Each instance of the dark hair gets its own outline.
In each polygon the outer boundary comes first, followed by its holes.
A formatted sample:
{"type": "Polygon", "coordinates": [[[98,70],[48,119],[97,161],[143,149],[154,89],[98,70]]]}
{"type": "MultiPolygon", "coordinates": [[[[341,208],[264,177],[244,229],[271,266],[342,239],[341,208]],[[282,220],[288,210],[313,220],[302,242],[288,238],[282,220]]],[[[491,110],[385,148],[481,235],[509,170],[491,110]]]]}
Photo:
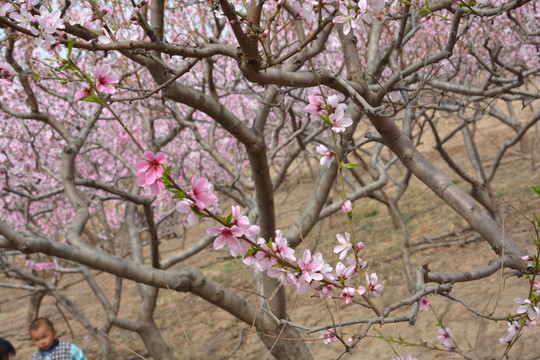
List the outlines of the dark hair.
{"type": "Polygon", "coordinates": [[[41,326],[45,325],[49,327],[52,331],[54,331],[54,327],[52,322],[47,318],[35,318],[31,323],[29,327],[29,332],[39,329],[41,326]]]}
{"type": "Polygon", "coordinates": [[[14,348],[10,342],[2,338],[0,338],[0,359],[3,359],[4,357],[5,356],[11,354],[15,355],[16,353],[14,348]]]}

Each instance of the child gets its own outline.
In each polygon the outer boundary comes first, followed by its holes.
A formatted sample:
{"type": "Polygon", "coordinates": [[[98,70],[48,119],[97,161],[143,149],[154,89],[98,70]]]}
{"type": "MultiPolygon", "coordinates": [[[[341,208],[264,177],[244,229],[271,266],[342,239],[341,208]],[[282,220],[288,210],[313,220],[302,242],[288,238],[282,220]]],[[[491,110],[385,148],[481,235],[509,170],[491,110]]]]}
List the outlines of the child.
{"type": "Polygon", "coordinates": [[[67,342],[56,340],[57,332],[49,319],[45,318],[36,318],[30,325],[29,330],[32,341],[37,346],[39,350],[35,352],[30,360],[87,360],[84,356],[82,351],[75,345],[67,342]]]}
{"type": "Polygon", "coordinates": [[[0,360],[9,360],[9,355],[11,354],[15,355],[15,350],[11,343],[8,341],[2,338],[0,338],[0,360]]]}

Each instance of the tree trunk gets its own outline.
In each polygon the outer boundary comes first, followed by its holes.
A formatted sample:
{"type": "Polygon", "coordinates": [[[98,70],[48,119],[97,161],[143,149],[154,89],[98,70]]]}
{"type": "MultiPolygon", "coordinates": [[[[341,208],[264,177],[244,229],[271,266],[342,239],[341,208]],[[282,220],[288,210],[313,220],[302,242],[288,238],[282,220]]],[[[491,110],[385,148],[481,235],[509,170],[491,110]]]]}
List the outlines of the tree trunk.
{"type": "Polygon", "coordinates": [[[288,326],[278,326],[277,323],[275,329],[257,329],[261,332],[260,337],[262,341],[271,352],[273,356],[276,360],[311,360],[313,358],[307,347],[305,342],[301,340],[301,337],[299,333],[295,328],[288,326]],[[277,341],[278,337],[282,339],[298,339],[298,341],[283,340],[277,341]]]}
{"type": "Polygon", "coordinates": [[[161,333],[156,325],[153,320],[151,321],[146,321],[140,328],[137,332],[144,344],[150,355],[153,359],[160,360],[178,360],[169,348],[167,344],[161,335],[161,333]]]}

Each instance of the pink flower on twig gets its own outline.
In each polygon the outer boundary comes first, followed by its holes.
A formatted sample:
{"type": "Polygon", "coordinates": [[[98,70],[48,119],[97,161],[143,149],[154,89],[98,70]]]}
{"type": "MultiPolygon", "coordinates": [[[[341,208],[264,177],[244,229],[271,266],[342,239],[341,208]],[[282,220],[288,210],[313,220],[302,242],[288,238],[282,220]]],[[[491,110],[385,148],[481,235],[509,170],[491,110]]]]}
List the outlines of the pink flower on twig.
{"type": "Polygon", "coordinates": [[[343,212],[347,213],[351,212],[353,208],[352,206],[352,202],[349,200],[345,200],[343,204],[342,209],[343,212]]]}
{"type": "Polygon", "coordinates": [[[164,170],[162,164],[164,164],[166,160],[166,155],[160,151],[156,154],[150,151],[145,151],[144,156],[145,160],[137,162],[136,167],[137,171],[136,175],[138,176],[137,183],[140,186],[150,186],[152,193],[157,195],[160,191],[164,190],[164,184],[161,178],[163,176],[164,170]]]}
{"type": "Polygon", "coordinates": [[[383,285],[378,283],[378,278],[376,274],[377,273],[372,273],[369,277],[366,273],[366,279],[368,283],[368,287],[367,289],[370,294],[374,296],[379,296],[382,294],[378,293],[383,291],[384,287],[383,285]]]}
{"type": "Polygon", "coordinates": [[[329,168],[330,168],[332,160],[333,160],[335,153],[327,148],[323,145],[321,144],[316,147],[316,151],[323,156],[320,160],[320,162],[322,166],[326,165],[328,169],[329,168]]]}
{"type": "Polygon", "coordinates": [[[352,249],[352,244],[350,238],[350,234],[347,232],[345,232],[345,238],[342,234],[337,234],[336,237],[339,243],[332,251],[336,254],[340,253],[339,258],[340,260],[345,258],[347,256],[347,252],[352,249]]]}
{"type": "Polygon", "coordinates": [[[91,96],[91,89],[88,87],[85,88],[77,91],[76,91],[74,95],[74,100],[77,101],[83,98],[91,96]]]}
{"type": "Polygon", "coordinates": [[[420,301],[420,305],[419,309],[429,311],[430,303],[430,299],[429,301],[426,297],[422,297],[420,301]]]}
{"type": "Polygon", "coordinates": [[[233,256],[243,255],[244,249],[241,244],[238,238],[243,235],[243,230],[235,225],[230,228],[226,226],[222,227],[213,227],[207,230],[207,233],[210,235],[217,236],[214,242],[214,248],[217,250],[223,248],[227,244],[229,245],[230,251],[233,256]]]}
{"type": "Polygon", "coordinates": [[[117,75],[108,75],[111,69],[108,64],[105,64],[101,66],[96,66],[94,69],[94,74],[97,80],[96,89],[101,92],[106,92],[110,94],[115,94],[115,88],[110,84],[117,82],[119,78],[117,75]]]}

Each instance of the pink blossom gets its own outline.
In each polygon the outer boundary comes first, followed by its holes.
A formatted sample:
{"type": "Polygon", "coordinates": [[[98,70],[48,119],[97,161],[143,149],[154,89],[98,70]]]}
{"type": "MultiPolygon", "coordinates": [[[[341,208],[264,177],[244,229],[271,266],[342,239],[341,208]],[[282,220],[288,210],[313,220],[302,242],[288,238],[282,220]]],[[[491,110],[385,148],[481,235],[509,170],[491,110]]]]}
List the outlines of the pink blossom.
{"type": "Polygon", "coordinates": [[[510,333],[504,338],[500,338],[500,343],[506,345],[510,345],[512,341],[513,340],[515,335],[511,333],[510,333]]]}
{"type": "Polygon", "coordinates": [[[331,343],[333,341],[338,341],[338,339],[336,336],[336,335],[333,330],[327,330],[325,331],[321,331],[319,338],[324,339],[324,343],[327,344],[331,343]]]}
{"type": "Polygon", "coordinates": [[[244,251],[244,247],[242,246],[238,237],[242,236],[243,232],[240,228],[235,225],[231,227],[224,226],[222,227],[212,227],[207,230],[208,235],[217,236],[214,242],[214,247],[217,251],[222,248],[228,243],[232,257],[233,256],[243,255],[244,251]]]}
{"type": "Polygon", "coordinates": [[[86,87],[82,89],[76,91],[74,95],[74,100],[77,101],[83,98],[91,96],[91,89],[88,87],[86,87]]]}
{"type": "Polygon", "coordinates": [[[429,301],[426,297],[422,297],[420,302],[420,306],[419,308],[420,310],[424,310],[429,311],[430,303],[430,299],[429,301]]]}
{"type": "MultiPolygon", "coordinates": [[[[13,82],[13,78],[16,74],[9,65],[0,64],[0,84],[2,83],[6,83],[11,86],[12,86],[16,83],[13,82]]],[[[8,5],[12,5],[10,4],[8,3],[8,5]]]]}
{"type": "Polygon", "coordinates": [[[347,284],[350,279],[352,275],[355,271],[355,267],[353,266],[346,267],[342,262],[338,262],[336,266],[335,271],[337,278],[340,282],[342,284],[347,284]]]}
{"type": "Polygon", "coordinates": [[[192,187],[189,194],[194,201],[197,207],[202,210],[208,207],[217,208],[218,200],[217,196],[213,192],[213,186],[205,177],[198,179],[197,176],[193,176],[191,183],[192,187]]]}
{"type": "Polygon", "coordinates": [[[377,273],[372,273],[369,277],[367,273],[365,276],[368,283],[368,291],[371,295],[376,296],[380,296],[379,292],[383,292],[384,287],[382,284],[378,284],[378,278],[376,274],[377,273]]]}
{"type": "Polygon", "coordinates": [[[521,258],[525,261],[533,261],[534,259],[532,256],[528,255],[524,256],[521,258]]]}
{"type": "Polygon", "coordinates": [[[532,284],[533,288],[535,291],[534,290],[534,295],[539,296],[540,296],[540,282],[534,281],[535,282],[531,282],[531,286],[532,284]]]}
{"type": "Polygon", "coordinates": [[[335,114],[336,117],[341,119],[344,115],[344,113],[347,107],[344,103],[340,103],[340,99],[338,95],[332,95],[328,97],[328,105],[329,113],[327,114],[335,114]]]}
{"type": "Polygon", "coordinates": [[[357,288],[351,287],[344,287],[340,296],[340,298],[345,298],[346,304],[347,304],[351,303],[353,299],[356,294],[362,295],[365,293],[365,289],[362,285],[357,288]]]}
{"type": "Polygon", "coordinates": [[[363,268],[367,267],[367,261],[363,260],[362,258],[358,257],[358,262],[357,264],[356,258],[350,256],[346,258],[346,261],[349,266],[353,266],[355,268],[355,272],[359,272],[360,269],[365,269],[363,268]]]}
{"type": "Polygon", "coordinates": [[[452,342],[454,339],[451,332],[451,329],[447,328],[440,328],[438,329],[439,335],[436,340],[443,342],[443,345],[448,348],[452,350],[453,346],[452,342]]]}
{"type": "Polygon", "coordinates": [[[263,238],[259,238],[257,241],[258,244],[263,251],[258,251],[255,255],[255,260],[256,258],[255,264],[259,269],[260,271],[264,271],[271,272],[272,268],[277,262],[275,258],[268,254],[273,252],[268,246],[266,242],[263,238]]]}
{"type": "Polygon", "coordinates": [[[55,268],[55,264],[51,262],[35,262],[32,260],[28,260],[25,262],[25,266],[31,270],[38,271],[44,271],[55,268]]]}
{"type": "Polygon", "coordinates": [[[345,238],[342,234],[337,234],[336,237],[339,243],[339,245],[335,246],[334,250],[332,251],[336,254],[340,252],[339,259],[343,259],[347,256],[347,252],[352,249],[352,244],[350,238],[350,234],[347,232],[345,232],[345,238]]]}
{"type": "Polygon", "coordinates": [[[61,17],[61,13],[60,8],[50,13],[48,8],[42,5],[39,10],[41,14],[35,18],[37,21],[37,26],[38,32],[36,35],[40,36],[36,40],[36,45],[40,46],[44,43],[47,45],[51,45],[55,44],[56,40],[53,35],[59,29],[63,29],[64,25],[61,17]]]}
{"type": "Polygon", "coordinates": [[[330,284],[325,284],[325,286],[319,288],[319,294],[320,298],[331,298],[334,290],[335,286],[330,284]]]}
{"type": "Polygon", "coordinates": [[[94,74],[97,80],[96,89],[101,92],[106,92],[110,94],[115,94],[115,88],[111,84],[118,81],[119,77],[116,75],[108,75],[111,69],[108,64],[105,64],[101,66],[96,66],[94,69],[94,74]]]}
{"type": "Polygon", "coordinates": [[[347,304],[351,303],[353,299],[356,294],[356,289],[353,287],[344,287],[340,296],[340,298],[344,298],[346,303],[347,304]]]}
{"type": "Polygon", "coordinates": [[[520,314],[527,314],[528,319],[533,320],[535,319],[536,314],[539,314],[540,312],[539,308],[533,304],[532,303],[530,299],[525,299],[515,298],[514,301],[519,304],[522,305],[516,311],[520,314]]]}
{"type": "Polygon", "coordinates": [[[513,335],[514,335],[520,331],[521,327],[521,326],[518,321],[513,321],[508,323],[508,332],[513,335]]]}
{"type": "Polygon", "coordinates": [[[321,273],[325,268],[325,263],[322,257],[322,253],[317,253],[312,259],[311,253],[309,249],[305,249],[302,258],[298,263],[299,266],[302,271],[301,279],[310,284],[313,279],[319,281],[323,279],[323,274],[321,273]]]}
{"type": "Polygon", "coordinates": [[[343,212],[347,213],[351,212],[353,208],[352,209],[352,204],[350,200],[346,200],[343,204],[342,209],[343,212]]]}
{"type": "Polygon", "coordinates": [[[418,360],[417,358],[413,358],[412,355],[409,354],[405,357],[407,358],[403,358],[402,356],[399,356],[391,360],[418,360]]]}
{"type": "Polygon", "coordinates": [[[162,164],[164,164],[166,160],[166,156],[164,153],[160,152],[154,155],[154,153],[150,151],[145,151],[144,156],[145,160],[137,162],[136,167],[137,171],[136,175],[138,176],[137,183],[140,186],[150,186],[153,194],[157,194],[164,189],[164,182],[160,179],[163,175],[164,171],[162,164]]]}
{"type": "Polygon", "coordinates": [[[176,209],[181,213],[188,213],[187,220],[189,224],[189,225],[194,226],[198,224],[199,217],[196,213],[192,211],[192,207],[196,205],[194,202],[188,199],[181,199],[176,205],[176,209]]]}
{"type": "Polygon", "coordinates": [[[316,119],[318,119],[319,114],[322,114],[322,112],[325,108],[325,104],[323,98],[320,96],[316,96],[308,95],[309,104],[304,108],[305,111],[311,114],[311,118],[315,120],[316,119]]]}
{"type": "Polygon", "coordinates": [[[251,225],[247,216],[241,214],[240,206],[232,206],[232,213],[233,217],[231,225],[236,225],[242,230],[244,235],[249,238],[256,235],[260,233],[260,227],[256,225],[251,225]]]}
{"type": "Polygon", "coordinates": [[[276,255],[280,257],[285,260],[288,260],[293,262],[297,260],[294,255],[294,249],[288,247],[288,243],[286,238],[282,237],[282,233],[280,230],[276,230],[276,236],[273,242],[273,249],[276,255]]]}
{"type": "Polygon", "coordinates": [[[346,35],[353,29],[357,28],[359,25],[359,20],[354,9],[350,9],[342,3],[339,7],[340,14],[333,19],[333,23],[338,24],[343,24],[343,33],[346,35]]]}
{"type": "Polygon", "coordinates": [[[335,153],[324,146],[324,145],[321,144],[316,147],[316,151],[323,156],[320,160],[321,167],[322,165],[323,167],[326,163],[327,168],[330,168],[332,160],[333,160],[335,153]]]}
{"type": "Polygon", "coordinates": [[[345,132],[346,128],[350,126],[353,122],[352,119],[348,118],[339,117],[335,114],[330,114],[329,119],[329,120],[332,124],[331,130],[335,132],[336,133],[340,133],[345,132]]]}

